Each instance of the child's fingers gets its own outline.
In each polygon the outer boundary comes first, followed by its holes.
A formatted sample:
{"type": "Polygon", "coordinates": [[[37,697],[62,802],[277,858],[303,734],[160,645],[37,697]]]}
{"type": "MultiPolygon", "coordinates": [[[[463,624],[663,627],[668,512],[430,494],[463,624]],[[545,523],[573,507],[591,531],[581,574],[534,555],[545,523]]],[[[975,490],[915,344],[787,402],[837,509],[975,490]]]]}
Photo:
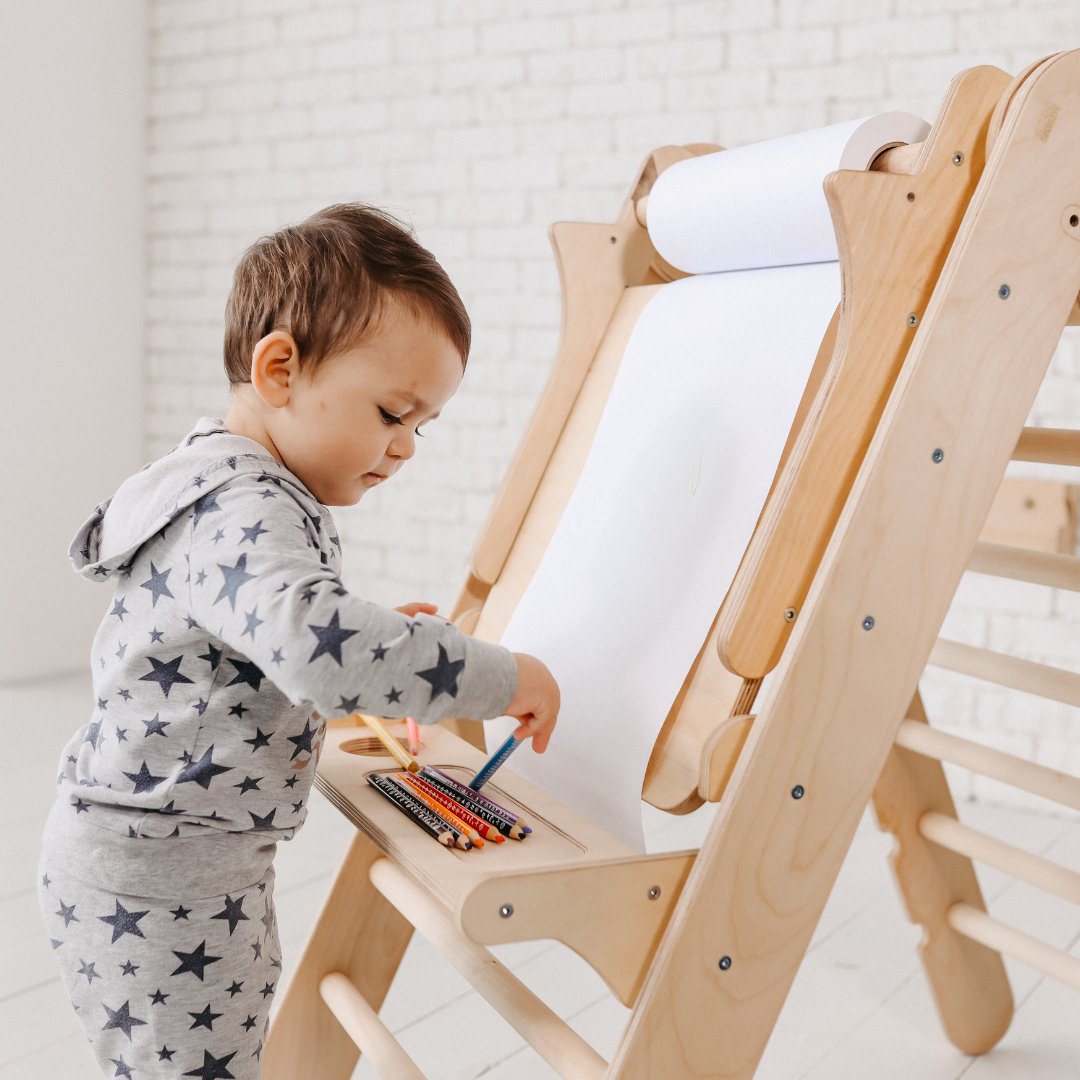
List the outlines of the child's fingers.
{"type": "Polygon", "coordinates": [[[438,610],[437,605],[424,602],[413,602],[395,608],[396,611],[411,616],[419,613],[436,614],[438,610]]]}
{"type": "Polygon", "coordinates": [[[517,729],[513,733],[514,738],[520,740],[531,737],[533,741],[533,748],[536,753],[544,753],[549,743],[554,724],[531,713],[527,718],[523,718],[517,729]]]}

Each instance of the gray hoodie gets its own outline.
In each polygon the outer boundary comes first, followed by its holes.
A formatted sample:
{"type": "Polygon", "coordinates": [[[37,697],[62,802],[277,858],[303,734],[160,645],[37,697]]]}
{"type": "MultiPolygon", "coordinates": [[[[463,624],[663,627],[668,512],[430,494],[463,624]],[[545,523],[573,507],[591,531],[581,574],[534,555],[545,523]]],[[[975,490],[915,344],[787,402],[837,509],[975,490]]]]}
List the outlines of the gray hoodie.
{"type": "Polygon", "coordinates": [[[470,638],[437,616],[408,617],[354,596],[341,584],[339,538],[328,510],[257,442],[229,433],[220,421],[203,418],[177,447],[124,482],[113,497],[97,507],[74,539],[69,556],[82,577],[111,586],[112,599],[94,640],[91,657],[95,700],[89,722],[71,738],[60,759],[59,801],[77,830],[93,825],[128,838],[183,838],[230,833],[259,834],[260,841],[290,838],[302,821],[323,731],[323,718],[361,712],[433,722],[448,716],[487,718],[502,715],[515,690],[516,664],[507,649],[470,638]]]}

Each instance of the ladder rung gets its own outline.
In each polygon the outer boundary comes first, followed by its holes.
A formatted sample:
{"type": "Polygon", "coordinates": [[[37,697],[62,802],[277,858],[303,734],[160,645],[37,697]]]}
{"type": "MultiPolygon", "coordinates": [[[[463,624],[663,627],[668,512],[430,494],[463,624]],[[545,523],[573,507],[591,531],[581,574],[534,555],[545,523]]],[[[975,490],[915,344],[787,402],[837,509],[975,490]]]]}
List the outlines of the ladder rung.
{"type": "Polygon", "coordinates": [[[1080,675],[1056,667],[945,639],[939,637],[929,657],[928,664],[1070,705],[1080,706],[1080,675]]]}
{"type": "Polygon", "coordinates": [[[444,955],[490,1004],[528,1041],[531,1046],[559,1075],[587,1080],[601,1080],[607,1069],[607,1062],[541,999],[534,994],[488,950],[467,938],[442,905],[386,857],[373,862],[369,872],[372,883],[424,937],[444,955]]]}
{"type": "Polygon", "coordinates": [[[1021,931],[1002,923],[969,904],[960,902],[950,906],[947,917],[949,924],[958,932],[995,950],[1010,955],[1041,972],[1076,989],[1080,989],[1080,960],[1021,931]]]}
{"type": "Polygon", "coordinates": [[[1059,771],[930,727],[921,721],[906,719],[900,724],[895,744],[913,752],[942,761],[947,761],[1080,811],[1080,779],[1059,771]]]}
{"type": "Polygon", "coordinates": [[[985,542],[978,542],[967,567],[969,571],[1057,588],[1080,592],[1080,558],[1065,554],[1035,551],[1035,550],[985,542]]]}
{"type": "Polygon", "coordinates": [[[344,972],[337,971],[326,974],[319,982],[319,992],[330,1010],[363,1055],[367,1056],[378,1075],[396,1080],[425,1080],[423,1073],[411,1059],[344,972]]]}
{"type": "Polygon", "coordinates": [[[1070,429],[1025,427],[1022,432],[1012,455],[1013,460],[1080,466],[1080,430],[1070,429]]]}
{"type": "Polygon", "coordinates": [[[918,828],[921,835],[941,847],[995,867],[1004,872],[1073,903],[1080,903],[1080,874],[1046,859],[964,825],[952,816],[935,811],[926,811],[919,820],[918,828]]]}

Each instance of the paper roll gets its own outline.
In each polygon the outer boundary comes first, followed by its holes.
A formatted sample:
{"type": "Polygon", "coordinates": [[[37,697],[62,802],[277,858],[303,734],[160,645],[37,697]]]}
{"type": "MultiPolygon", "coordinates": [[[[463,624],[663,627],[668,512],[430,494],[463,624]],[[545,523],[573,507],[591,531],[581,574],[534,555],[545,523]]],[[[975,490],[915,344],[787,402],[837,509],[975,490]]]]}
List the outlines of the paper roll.
{"type": "Polygon", "coordinates": [[[682,161],[661,172],[648,197],[648,233],[661,256],[677,268],[694,274],[743,269],[833,261],[838,259],[834,231],[822,184],[827,174],[839,169],[865,170],[879,153],[893,146],[924,140],[930,126],[916,116],[902,112],[889,112],[682,161]]]}

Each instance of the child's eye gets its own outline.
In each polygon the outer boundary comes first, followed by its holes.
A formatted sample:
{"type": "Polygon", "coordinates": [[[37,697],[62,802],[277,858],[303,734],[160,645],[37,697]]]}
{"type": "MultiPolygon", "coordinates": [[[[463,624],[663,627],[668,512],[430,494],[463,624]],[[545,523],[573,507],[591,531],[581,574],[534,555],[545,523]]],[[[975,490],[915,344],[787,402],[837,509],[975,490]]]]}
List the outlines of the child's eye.
{"type": "MultiPolygon", "coordinates": [[[[388,411],[382,407],[378,407],[382,419],[384,423],[390,425],[392,424],[403,425],[403,421],[401,417],[388,411]]],[[[418,426],[415,431],[416,436],[424,437],[424,432],[418,426]]]]}

